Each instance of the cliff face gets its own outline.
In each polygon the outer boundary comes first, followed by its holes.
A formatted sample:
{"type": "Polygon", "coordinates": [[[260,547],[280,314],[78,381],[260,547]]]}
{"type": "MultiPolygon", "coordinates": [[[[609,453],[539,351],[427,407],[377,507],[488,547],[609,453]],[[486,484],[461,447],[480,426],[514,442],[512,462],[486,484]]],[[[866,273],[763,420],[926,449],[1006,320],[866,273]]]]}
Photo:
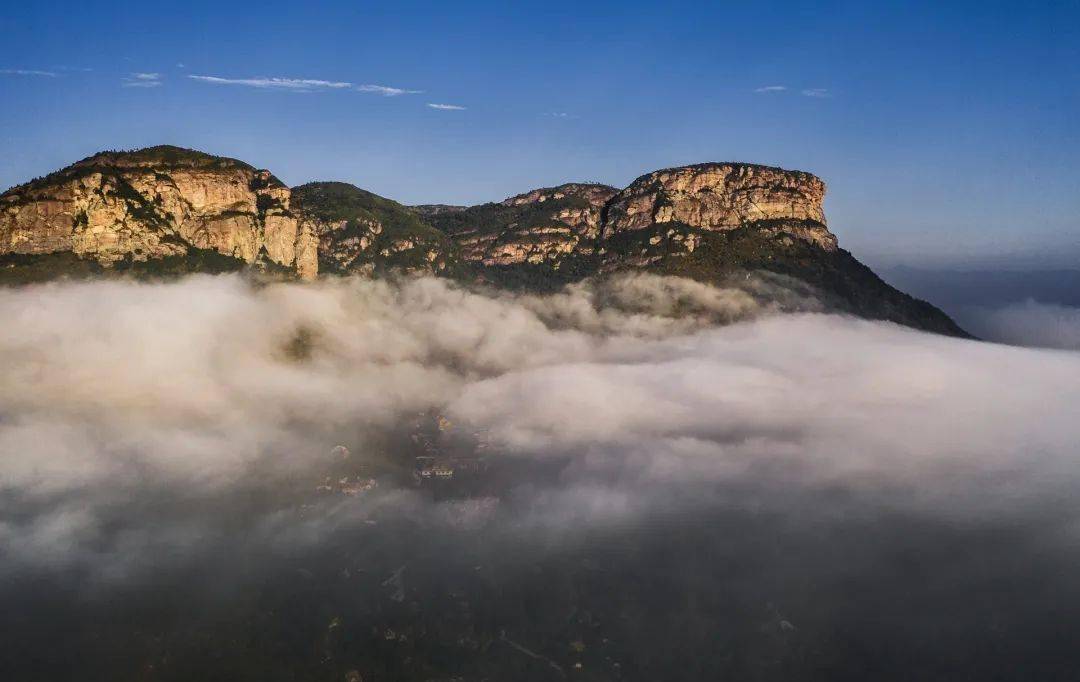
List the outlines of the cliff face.
{"type": "Polygon", "coordinates": [[[604,228],[604,238],[610,238],[622,232],[646,229],[656,225],[678,224],[709,231],[726,231],[765,221],[777,230],[790,227],[793,236],[812,241],[827,250],[836,250],[836,238],[827,229],[822,203],[825,195],[825,185],[818,177],[807,173],[750,164],[702,164],[658,171],[642,176],[610,201],[604,228]]]}
{"type": "Polygon", "coordinates": [[[0,254],[39,255],[69,253],[107,267],[123,261],[144,262],[209,250],[251,265],[260,259],[289,270],[306,279],[317,275],[316,237],[290,210],[290,190],[267,171],[257,170],[241,162],[170,147],[156,147],[134,153],[105,153],[96,155],[45,178],[15,188],[0,196],[0,254]]]}
{"type": "Polygon", "coordinates": [[[656,171],[638,178],[611,201],[605,226],[605,237],[621,231],[640,229],[659,223],[679,222],[708,230],[725,230],[761,220],[788,219],[798,221],[811,220],[824,225],[825,220],[822,204],[825,192],[825,184],[816,176],[806,173],[750,164],[706,164],[656,171]]]}

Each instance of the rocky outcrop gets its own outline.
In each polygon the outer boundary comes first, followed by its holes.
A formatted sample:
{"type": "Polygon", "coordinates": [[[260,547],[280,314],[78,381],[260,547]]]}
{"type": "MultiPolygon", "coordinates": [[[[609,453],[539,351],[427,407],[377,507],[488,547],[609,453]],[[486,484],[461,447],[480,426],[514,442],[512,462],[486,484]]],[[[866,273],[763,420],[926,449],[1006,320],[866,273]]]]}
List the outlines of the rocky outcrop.
{"type": "Polygon", "coordinates": [[[267,171],[259,171],[241,162],[173,147],[157,147],[130,153],[102,153],[79,162],[63,170],[0,195],[0,254],[38,255],[68,253],[108,267],[123,261],[143,261],[184,256],[195,250],[211,250],[251,265],[261,260],[289,270],[303,278],[314,278],[318,272],[313,231],[304,228],[290,209],[290,190],[267,171]]]}
{"type": "Polygon", "coordinates": [[[444,211],[427,214],[433,224],[452,236],[460,248],[463,258],[481,266],[542,265],[558,270],[567,258],[594,254],[596,241],[600,234],[604,206],[618,192],[615,188],[595,183],[569,183],[555,187],[538,189],[508,198],[501,202],[481,205],[451,212],[444,211]]]}
{"type": "Polygon", "coordinates": [[[824,249],[831,250],[837,247],[836,238],[827,231],[823,207],[825,184],[812,174],[752,164],[711,163],[656,171],[640,177],[610,201],[604,226],[604,237],[609,238],[621,232],[644,229],[670,223],[711,231],[730,230],[761,221],[769,221],[772,229],[782,230],[790,225],[793,236],[815,242],[824,249]]]}

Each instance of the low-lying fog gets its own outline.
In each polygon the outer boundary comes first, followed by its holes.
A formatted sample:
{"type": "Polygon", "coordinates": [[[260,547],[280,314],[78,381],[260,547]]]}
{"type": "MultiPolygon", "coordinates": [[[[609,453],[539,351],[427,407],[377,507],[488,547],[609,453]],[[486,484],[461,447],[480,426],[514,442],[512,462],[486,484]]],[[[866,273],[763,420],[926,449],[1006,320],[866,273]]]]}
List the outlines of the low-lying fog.
{"type": "Polygon", "coordinates": [[[167,285],[114,282],[56,284],[0,291],[0,676],[5,679],[332,680],[1072,679],[1080,659],[1074,645],[1080,610],[1080,354],[959,340],[826,313],[804,286],[758,275],[729,290],[647,275],[579,285],[547,297],[467,290],[430,278],[393,283],[358,280],[254,286],[236,277],[195,277],[167,285]]]}

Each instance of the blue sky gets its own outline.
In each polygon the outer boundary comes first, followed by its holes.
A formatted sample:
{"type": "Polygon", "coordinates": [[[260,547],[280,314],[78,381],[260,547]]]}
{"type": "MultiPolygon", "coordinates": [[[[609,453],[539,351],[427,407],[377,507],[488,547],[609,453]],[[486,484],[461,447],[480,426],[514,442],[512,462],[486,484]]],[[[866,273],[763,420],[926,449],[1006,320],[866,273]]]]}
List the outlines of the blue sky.
{"type": "Polygon", "coordinates": [[[567,180],[595,180],[621,186],[650,169],[713,160],[753,161],[812,171],[829,183],[827,214],[844,247],[874,264],[1080,266],[1080,3],[911,2],[737,3],[626,2],[521,2],[134,3],[114,2],[17,3],[0,15],[0,182],[5,188],[103,149],[170,143],[235,157],[271,169],[290,185],[317,179],[344,180],[406,203],[476,203],[567,180]]]}

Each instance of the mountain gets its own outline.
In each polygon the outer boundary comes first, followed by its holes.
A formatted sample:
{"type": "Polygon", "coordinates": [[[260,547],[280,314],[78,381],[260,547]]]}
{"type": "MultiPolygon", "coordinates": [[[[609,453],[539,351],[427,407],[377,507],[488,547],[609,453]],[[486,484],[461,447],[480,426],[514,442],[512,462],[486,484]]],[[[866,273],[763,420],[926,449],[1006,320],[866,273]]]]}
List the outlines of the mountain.
{"type": "Polygon", "coordinates": [[[415,212],[397,203],[346,183],[336,182],[313,182],[292,189],[292,205],[318,237],[318,272],[326,274],[385,274],[395,270],[454,276],[463,276],[463,267],[456,245],[447,235],[428,224],[415,212]]]}
{"type": "Polygon", "coordinates": [[[883,319],[947,335],[967,335],[949,317],[931,305],[894,289],[842,248],[827,227],[823,209],[825,184],[812,174],[747,163],[709,163],[657,171],[642,176],[621,191],[604,185],[577,183],[536,190],[494,203],[459,210],[422,213],[431,224],[450,235],[461,247],[463,258],[481,267],[481,277],[499,285],[546,289],[592,274],[636,268],[721,284],[752,271],[765,270],[796,278],[813,285],[830,308],[872,319],[883,319]]]}
{"type": "Polygon", "coordinates": [[[91,272],[110,270],[145,272],[224,271],[252,264],[312,279],[317,272],[315,235],[303,227],[290,208],[291,191],[272,174],[239,161],[170,146],[161,146],[130,152],[102,152],[66,168],[7,191],[0,198],[0,263],[9,276],[47,277],[72,271],[91,272]]]}
{"type": "Polygon", "coordinates": [[[469,207],[441,205],[407,207],[343,182],[316,182],[289,189],[268,171],[234,160],[169,145],[128,152],[104,152],[0,194],[0,282],[19,283],[65,276],[91,276],[117,273],[150,276],[252,269],[278,277],[314,278],[318,275],[418,272],[531,290],[552,289],[587,276],[637,269],[721,284],[760,269],[803,280],[833,309],[951,335],[966,335],[945,313],[888,285],[838,245],[823,215],[824,182],[812,174],[747,163],[710,163],[656,171],[640,177],[623,190],[597,183],[571,183],[533,190],[498,202],[469,207]]]}

